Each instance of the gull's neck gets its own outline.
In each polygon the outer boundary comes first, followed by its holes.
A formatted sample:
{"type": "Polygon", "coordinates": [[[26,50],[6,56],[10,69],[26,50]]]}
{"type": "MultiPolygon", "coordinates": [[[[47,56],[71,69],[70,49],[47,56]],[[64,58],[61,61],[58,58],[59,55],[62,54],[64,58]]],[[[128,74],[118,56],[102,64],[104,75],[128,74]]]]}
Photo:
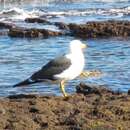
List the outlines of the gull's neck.
{"type": "Polygon", "coordinates": [[[84,55],[82,49],[70,49],[70,53],[66,55],[67,57],[68,58],[73,59],[73,58],[78,60],[79,59],[84,59],[84,55]]]}
{"type": "Polygon", "coordinates": [[[82,49],[76,48],[78,49],[74,48],[72,49],[71,47],[70,50],[70,54],[75,54],[75,55],[80,53],[81,54],[82,53],[83,55],[83,53],[82,49]]]}

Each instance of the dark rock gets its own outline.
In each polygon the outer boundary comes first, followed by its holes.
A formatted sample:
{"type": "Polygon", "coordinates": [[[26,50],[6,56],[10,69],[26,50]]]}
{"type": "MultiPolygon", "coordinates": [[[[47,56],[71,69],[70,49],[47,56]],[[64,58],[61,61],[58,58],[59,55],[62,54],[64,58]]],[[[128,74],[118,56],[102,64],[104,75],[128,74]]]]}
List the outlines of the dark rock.
{"type": "Polygon", "coordinates": [[[34,38],[39,37],[46,38],[50,36],[58,36],[64,34],[61,32],[57,31],[53,31],[45,29],[41,29],[31,28],[30,29],[21,27],[13,27],[15,28],[11,28],[9,31],[8,35],[12,37],[29,37],[34,38]]]}
{"type": "Polygon", "coordinates": [[[32,98],[36,98],[36,95],[32,95],[30,94],[28,95],[24,94],[21,94],[17,95],[11,95],[7,97],[10,99],[20,99],[25,98],[27,99],[32,98]]]}
{"type": "Polygon", "coordinates": [[[87,84],[81,83],[77,86],[76,87],[76,92],[78,93],[82,93],[86,95],[87,94],[93,94],[102,95],[102,93],[114,93],[112,91],[102,86],[91,84],[87,84]]]}
{"type": "Polygon", "coordinates": [[[9,36],[16,37],[41,37],[46,38],[50,36],[55,36],[64,35],[62,34],[66,35],[85,38],[89,38],[106,37],[126,37],[130,36],[130,21],[110,21],[90,22],[83,24],[68,24],[60,22],[56,22],[54,23],[50,22],[45,19],[41,18],[28,18],[24,21],[31,23],[37,22],[38,23],[42,23],[52,25],[58,26],[57,27],[63,31],[55,31],[44,29],[29,28],[19,27],[14,26],[14,24],[12,23],[0,22],[0,28],[5,28],[9,29],[9,36]]]}
{"type": "Polygon", "coordinates": [[[104,37],[109,37],[114,36],[112,37],[118,36],[125,37],[130,36],[130,21],[102,21],[100,22],[89,22],[85,24],[79,24],[81,25],[73,24],[69,24],[68,26],[73,36],[80,37],[89,38],[104,37]]]}
{"type": "Polygon", "coordinates": [[[39,111],[37,108],[33,107],[31,107],[29,111],[29,112],[34,113],[38,113],[39,111]]]}
{"type": "Polygon", "coordinates": [[[59,27],[59,29],[69,30],[69,28],[67,24],[60,22],[55,22],[55,25],[59,27]]]}
{"type": "Polygon", "coordinates": [[[32,105],[36,105],[36,101],[34,100],[32,100],[28,102],[30,103],[28,104],[32,105]]]}
{"type": "Polygon", "coordinates": [[[130,88],[128,91],[128,95],[130,95],[130,88]]]}
{"type": "Polygon", "coordinates": [[[44,126],[44,128],[48,127],[48,123],[47,122],[43,122],[40,124],[43,129],[44,126]]]}
{"type": "Polygon", "coordinates": [[[5,28],[9,29],[13,27],[14,25],[15,24],[4,22],[0,22],[0,28],[5,28]]]}
{"type": "Polygon", "coordinates": [[[25,21],[29,23],[46,23],[44,24],[51,23],[45,19],[41,18],[26,18],[25,21]]]}

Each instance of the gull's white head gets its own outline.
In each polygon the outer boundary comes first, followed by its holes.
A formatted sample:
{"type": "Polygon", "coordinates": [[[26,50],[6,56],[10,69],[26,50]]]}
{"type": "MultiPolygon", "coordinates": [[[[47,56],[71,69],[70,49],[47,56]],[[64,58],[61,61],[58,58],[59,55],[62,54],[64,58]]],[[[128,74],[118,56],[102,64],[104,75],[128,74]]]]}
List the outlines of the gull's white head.
{"type": "Polygon", "coordinates": [[[76,53],[83,50],[83,49],[87,47],[87,45],[83,43],[79,40],[72,40],[70,43],[70,50],[73,54],[75,52],[76,53]]]}

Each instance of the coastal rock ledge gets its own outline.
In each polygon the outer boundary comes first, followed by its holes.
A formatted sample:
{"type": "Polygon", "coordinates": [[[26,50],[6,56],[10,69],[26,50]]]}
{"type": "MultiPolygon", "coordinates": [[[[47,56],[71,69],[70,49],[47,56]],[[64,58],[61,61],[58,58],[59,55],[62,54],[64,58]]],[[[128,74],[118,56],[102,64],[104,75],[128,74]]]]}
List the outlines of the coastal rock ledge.
{"type": "Polygon", "coordinates": [[[44,23],[42,24],[46,23],[55,25],[60,28],[58,29],[65,30],[68,32],[67,34],[72,36],[86,38],[109,37],[126,37],[130,36],[130,21],[124,20],[116,20],[100,21],[92,21],[82,24],[78,24],[72,23],[68,24],[60,22],[57,22],[53,23],[41,18],[29,18],[24,21],[28,22],[33,23],[31,22],[44,23]]]}
{"type": "Polygon", "coordinates": [[[100,37],[98,38],[105,37],[126,37],[130,36],[130,21],[116,21],[112,20],[110,21],[103,21],[95,22],[97,21],[92,22],[88,22],[85,24],[78,24],[80,25],[74,24],[70,24],[68,25],[70,30],[71,31],[73,36],[81,37],[86,38],[95,38],[100,37]]]}
{"type": "Polygon", "coordinates": [[[57,31],[53,31],[45,29],[30,28],[30,29],[22,27],[15,27],[17,26],[10,28],[8,35],[12,37],[26,37],[37,38],[35,37],[48,38],[50,36],[57,36],[62,35],[62,32],[57,31]]]}
{"type": "Polygon", "coordinates": [[[95,85],[90,85],[92,84],[87,85],[82,83],[76,87],[77,93],[71,95],[67,98],[55,96],[25,95],[14,95],[4,98],[0,98],[0,129],[3,130],[60,130],[126,130],[130,129],[130,96],[126,93],[114,92],[106,88],[95,85]]]}
{"type": "Polygon", "coordinates": [[[9,30],[7,34],[12,37],[29,37],[34,38],[38,37],[47,38],[51,36],[56,36],[65,35],[77,37],[84,38],[93,38],[112,37],[129,37],[130,35],[130,21],[120,21],[116,20],[102,21],[92,21],[82,24],[78,24],[72,23],[68,24],[60,22],[51,22],[41,18],[27,18],[26,20],[25,18],[25,23],[39,23],[45,25],[52,25],[58,27],[60,31],[54,31],[46,29],[31,28],[25,27],[17,27],[19,26],[12,23],[0,22],[0,29],[1,29],[5,28],[9,30]]]}

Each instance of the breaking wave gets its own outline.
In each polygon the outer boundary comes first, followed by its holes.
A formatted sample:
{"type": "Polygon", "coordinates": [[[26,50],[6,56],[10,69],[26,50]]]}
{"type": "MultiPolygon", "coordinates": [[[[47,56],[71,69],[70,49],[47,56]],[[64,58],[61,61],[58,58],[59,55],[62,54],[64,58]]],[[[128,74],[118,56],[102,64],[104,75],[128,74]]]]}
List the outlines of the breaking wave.
{"type": "Polygon", "coordinates": [[[30,17],[34,18],[35,17],[43,17],[48,18],[59,17],[76,16],[88,16],[92,15],[96,16],[94,15],[103,16],[109,16],[122,17],[128,15],[126,16],[130,15],[130,6],[126,6],[128,7],[118,8],[104,9],[100,8],[102,9],[95,9],[93,8],[76,10],[60,11],[49,11],[42,9],[44,10],[40,9],[34,9],[30,11],[19,8],[13,7],[15,8],[4,10],[3,9],[0,13],[0,18],[4,20],[7,18],[8,19],[19,20],[23,20],[30,17]]]}

